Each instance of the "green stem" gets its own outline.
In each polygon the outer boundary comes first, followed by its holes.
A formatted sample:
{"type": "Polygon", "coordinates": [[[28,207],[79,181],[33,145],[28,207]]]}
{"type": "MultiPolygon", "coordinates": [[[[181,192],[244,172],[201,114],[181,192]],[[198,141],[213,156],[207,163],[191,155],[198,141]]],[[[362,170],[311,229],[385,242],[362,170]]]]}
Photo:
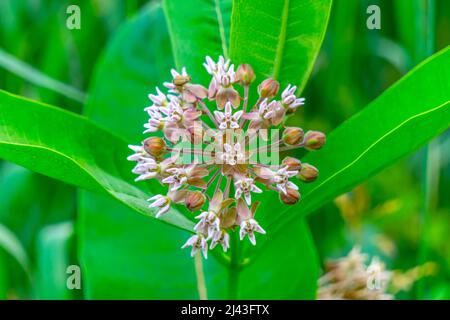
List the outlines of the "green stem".
{"type": "Polygon", "coordinates": [[[200,250],[195,256],[194,261],[195,259],[195,270],[196,274],[198,291],[200,300],[207,300],[207,291],[204,272],[203,269],[203,265],[202,258],[200,250]]]}
{"type": "MultiPolygon", "coordinates": [[[[436,165],[437,162],[433,155],[435,154],[434,150],[435,146],[431,143],[425,147],[423,158],[422,175],[422,179],[421,183],[422,187],[421,209],[419,219],[420,237],[418,251],[418,264],[422,265],[428,260],[427,230],[429,225],[431,205],[431,199],[433,195],[434,186],[439,169],[436,165]]],[[[434,28],[435,18],[435,0],[418,0],[418,7],[416,7],[417,17],[417,32],[419,35],[415,55],[418,63],[433,54],[434,50],[435,32],[434,28]]],[[[425,279],[421,279],[417,284],[416,299],[424,299],[425,289],[425,279]]]]}
{"type": "Polygon", "coordinates": [[[231,257],[229,269],[229,283],[228,287],[229,291],[229,300],[236,300],[237,296],[239,276],[239,248],[238,233],[234,232],[231,236],[231,247],[230,245],[231,253],[231,257]]]}

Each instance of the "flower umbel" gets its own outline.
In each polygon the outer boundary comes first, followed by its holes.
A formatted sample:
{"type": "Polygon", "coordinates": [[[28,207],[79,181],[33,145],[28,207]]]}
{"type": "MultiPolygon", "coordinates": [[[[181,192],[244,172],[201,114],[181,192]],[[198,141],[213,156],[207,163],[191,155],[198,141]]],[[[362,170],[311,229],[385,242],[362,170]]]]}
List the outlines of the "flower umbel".
{"type": "Polygon", "coordinates": [[[305,103],[305,99],[296,96],[297,87],[289,85],[283,90],[275,79],[266,79],[257,86],[258,97],[250,94],[250,87],[255,80],[255,73],[249,64],[239,65],[237,71],[230,61],[220,57],[217,62],[206,56],[205,69],[212,76],[208,88],[194,82],[186,69],[171,71],[172,80],[163,84],[168,90],[166,94],[157,87],[155,93],[148,95],[152,104],[144,109],[149,117],[144,126],[146,134],[151,134],[139,146],[129,145],[134,153],[127,160],[137,162],[132,172],[138,175],[136,181],[155,179],[167,187],[167,193],[153,196],[149,200],[157,218],[170,213],[170,205],[183,204],[190,211],[199,212],[193,235],[182,247],[192,247],[191,256],[200,250],[206,259],[208,250],[220,245],[225,252],[229,249],[231,233],[243,240],[247,237],[252,244],[256,246],[257,234],[267,234],[255,218],[256,209],[265,192],[277,192],[282,204],[293,205],[301,199],[298,185],[291,180],[299,182],[312,182],[318,175],[318,169],[290,156],[278,163],[278,153],[302,147],[311,151],[320,149],[325,142],[325,135],[317,131],[304,132],[302,128],[285,125],[287,118],[305,103]]]}

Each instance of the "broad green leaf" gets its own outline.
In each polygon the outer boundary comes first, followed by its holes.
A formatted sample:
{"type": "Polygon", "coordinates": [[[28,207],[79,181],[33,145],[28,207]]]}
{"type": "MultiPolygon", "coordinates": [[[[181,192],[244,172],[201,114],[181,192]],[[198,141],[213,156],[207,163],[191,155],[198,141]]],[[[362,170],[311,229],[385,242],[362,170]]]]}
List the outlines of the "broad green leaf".
{"type": "Polygon", "coordinates": [[[253,0],[234,0],[231,28],[230,47],[230,57],[234,63],[250,63],[257,74],[257,78],[259,82],[265,78],[272,77],[279,80],[282,88],[289,83],[297,85],[302,91],[311,72],[325,34],[331,7],[331,0],[285,0],[275,1],[253,0]]]}
{"type": "Polygon", "coordinates": [[[74,299],[77,293],[81,292],[80,290],[67,288],[67,279],[74,273],[67,273],[67,270],[71,271],[68,267],[74,264],[72,252],[74,251],[74,228],[72,222],[62,222],[62,223],[47,226],[42,229],[38,237],[37,248],[37,252],[36,297],[38,299],[54,299],[59,300],[74,299]]]}
{"type": "Polygon", "coordinates": [[[83,282],[86,298],[92,299],[198,299],[193,261],[186,250],[181,250],[181,246],[189,236],[189,234],[140,215],[119,204],[112,201],[104,196],[85,192],[81,194],[79,203],[80,213],[79,255],[83,274],[83,282]]]}
{"type": "MultiPolygon", "coordinates": [[[[85,118],[53,107],[18,97],[0,90],[0,158],[13,162],[35,171],[89,190],[105,192],[115,198],[123,202],[137,211],[152,217],[155,213],[148,208],[145,193],[129,183],[131,177],[129,171],[131,166],[127,162],[126,157],[129,152],[127,148],[127,143],[97,126],[85,118]]],[[[187,230],[191,230],[193,223],[173,209],[172,214],[164,216],[161,220],[187,230]]]]}
{"type": "Polygon", "coordinates": [[[231,7],[231,0],[192,0],[188,1],[170,0],[164,0],[163,3],[166,19],[171,39],[176,68],[186,67],[188,72],[192,77],[194,82],[198,82],[207,87],[209,83],[209,76],[202,65],[206,56],[210,56],[215,60],[220,55],[228,56],[229,46],[228,42],[230,25],[231,7]]]}
{"type": "MultiPolygon", "coordinates": [[[[239,278],[239,282],[240,288],[238,298],[244,299],[315,299],[317,287],[317,280],[319,276],[319,268],[318,259],[310,233],[307,225],[304,221],[300,220],[291,224],[279,235],[267,234],[268,238],[264,245],[260,244],[258,250],[263,253],[259,256],[253,264],[250,257],[249,265],[244,268],[239,278]]],[[[257,248],[249,248],[254,251],[257,248]]]]}
{"type": "Polygon", "coordinates": [[[360,112],[329,134],[325,147],[321,150],[307,155],[302,161],[316,165],[320,171],[320,178],[315,182],[300,188],[304,198],[300,204],[270,218],[273,222],[272,230],[279,226],[311,212],[365,180],[372,175],[403,157],[411,153],[431,139],[450,127],[450,47],[425,60],[397,83],[385,92],[360,112]]]}

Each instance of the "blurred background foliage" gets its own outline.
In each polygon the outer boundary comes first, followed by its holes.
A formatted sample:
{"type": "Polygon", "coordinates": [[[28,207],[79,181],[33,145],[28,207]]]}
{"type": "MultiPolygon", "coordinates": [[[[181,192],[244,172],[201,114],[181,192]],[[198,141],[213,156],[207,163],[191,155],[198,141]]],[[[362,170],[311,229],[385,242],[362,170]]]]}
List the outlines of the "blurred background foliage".
{"type": "MultiPolygon", "coordinates": [[[[368,254],[380,256],[391,270],[411,271],[398,280],[409,290],[398,291],[396,299],[450,299],[450,199],[448,192],[450,185],[450,136],[448,132],[432,142],[431,154],[432,168],[430,211],[423,215],[424,150],[384,170],[349,193],[341,196],[312,215],[308,219],[321,262],[344,255],[358,243],[368,254]],[[408,278],[421,278],[408,289],[408,278]],[[427,262],[425,268],[412,269],[427,262]]],[[[108,43],[116,36],[119,27],[142,10],[148,1],[91,0],[81,1],[49,0],[1,0],[0,8],[0,89],[66,108],[82,114],[87,91],[94,85],[95,66],[108,43]],[[67,30],[66,25],[66,8],[71,4],[78,4],[81,9],[81,30],[67,30]]],[[[326,37],[311,78],[303,94],[307,98],[308,106],[293,120],[303,124],[305,129],[314,128],[328,132],[351,116],[400,78],[424,58],[418,45],[420,14],[419,0],[335,0],[326,37]],[[381,7],[382,30],[370,30],[366,27],[367,7],[375,3],[381,7]]],[[[0,299],[37,298],[71,299],[88,297],[83,290],[65,290],[66,265],[79,263],[77,240],[78,218],[78,192],[75,188],[3,161],[0,165],[0,299]]],[[[436,52],[450,44],[450,0],[435,0],[435,32],[433,46],[436,52]]],[[[159,53],[159,48],[145,48],[159,53]]],[[[90,198],[88,194],[83,196],[84,202],[90,198]]]]}

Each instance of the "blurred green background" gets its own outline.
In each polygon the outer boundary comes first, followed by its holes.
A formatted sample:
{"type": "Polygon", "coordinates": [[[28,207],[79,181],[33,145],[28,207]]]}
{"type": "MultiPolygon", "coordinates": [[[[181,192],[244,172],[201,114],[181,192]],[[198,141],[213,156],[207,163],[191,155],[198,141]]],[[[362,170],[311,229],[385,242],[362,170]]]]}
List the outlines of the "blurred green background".
{"type": "MultiPolygon", "coordinates": [[[[424,149],[390,167],[309,217],[309,222],[321,262],[344,255],[356,244],[360,244],[366,253],[380,256],[390,269],[406,271],[427,262],[426,275],[396,295],[397,299],[450,299],[450,196],[450,133],[446,132],[430,144],[430,212],[424,215],[424,149]]],[[[121,26],[134,17],[147,5],[148,1],[95,0],[89,1],[32,0],[0,0],[0,89],[82,113],[89,90],[94,87],[97,62],[114,63],[113,57],[103,55],[109,43],[120,35],[121,26]],[[66,9],[72,3],[81,7],[81,30],[66,29],[66,9]]],[[[418,47],[417,0],[335,0],[325,40],[310,81],[303,94],[309,105],[297,117],[309,126],[327,132],[354,114],[396,81],[424,58],[422,48],[418,47]],[[381,7],[382,30],[370,30],[366,27],[367,7],[375,3],[381,7]]],[[[66,266],[84,263],[79,260],[81,250],[93,254],[78,241],[77,231],[86,221],[79,214],[81,205],[89,202],[89,196],[80,196],[75,188],[4,161],[0,161],[0,299],[76,299],[92,297],[83,284],[81,290],[66,290],[66,266]]],[[[435,52],[450,44],[450,0],[435,0],[435,34],[432,38],[435,52]]],[[[139,68],[140,52],[128,56],[128,64],[139,68]]],[[[171,51],[163,48],[147,48],[144,41],[142,47],[152,51],[155,57],[171,51]]],[[[104,291],[120,290],[104,275],[104,291]]],[[[145,101],[145,97],[128,97],[133,101],[145,101]]],[[[148,93],[153,90],[148,79],[148,93]]],[[[145,241],[145,234],[137,240],[145,241]]]]}

